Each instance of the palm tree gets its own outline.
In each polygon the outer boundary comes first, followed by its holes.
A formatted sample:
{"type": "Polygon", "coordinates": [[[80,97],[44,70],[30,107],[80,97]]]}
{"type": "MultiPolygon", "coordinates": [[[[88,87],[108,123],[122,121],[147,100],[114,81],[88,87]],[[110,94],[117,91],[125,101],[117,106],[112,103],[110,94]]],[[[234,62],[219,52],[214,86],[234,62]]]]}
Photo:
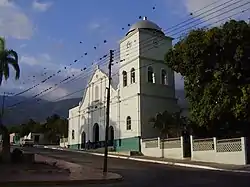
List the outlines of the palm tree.
{"type": "Polygon", "coordinates": [[[0,86],[4,77],[6,81],[9,77],[9,65],[10,65],[14,68],[16,75],[15,73],[15,78],[16,80],[19,79],[20,75],[20,70],[18,62],[18,56],[17,52],[11,49],[6,49],[6,46],[5,39],[0,37],[0,86]]]}
{"type": "MultiPolygon", "coordinates": [[[[19,79],[20,75],[20,70],[18,62],[18,57],[17,52],[11,49],[6,49],[6,46],[5,39],[0,37],[0,86],[4,77],[6,81],[8,79],[10,74],[9,69],[9,65],[10,65],[14,68],[16,75],[15,73],[15,78],[16,80],[19,79]]],[[[8,161],[10,157],[9,158],[10,150],[9,133],[7,128],[4,126],[3,125],[2,121],[3,115],[3,111],[0,115],[0,134],[2,134],[2,159],[8,161]]]]}
{"type": "Polygon", "coordinates": [[[183,119],[181,116],[181,111],[175,112],[176,113],[171,113],[167,111],[162,112],[164,113],[159,113],[154,117],[150,119],[150,122],[153,123],[153,127],[159,129],[160,133],[162,149],[162,155],[164,155],[164,141],[167,137],[168,138],[175,136],[180,136],[180,132],[181,128],[183,125],[183,119]]]}

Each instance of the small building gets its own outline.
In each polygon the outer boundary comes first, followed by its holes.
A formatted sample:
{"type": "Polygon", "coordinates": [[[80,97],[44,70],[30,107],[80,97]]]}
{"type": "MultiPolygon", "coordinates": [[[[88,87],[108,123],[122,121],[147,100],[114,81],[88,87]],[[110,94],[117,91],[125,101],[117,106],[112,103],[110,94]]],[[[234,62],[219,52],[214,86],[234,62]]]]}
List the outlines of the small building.
{"type": "Polygon", "coordinates": [[[44,134],[42,133],[34,133],[30,132],[27,136],[24,136],[24,139],[30,139],[34,141],[34,144],[45,144],[46,142],[45,137],[44,139],[44,134]]]}
{"type": "Polygon", "coordinates": [[[18,133],[12,133],[9,135],[10,139],[10,144],[19,144],[20,137],[18,133]]]}

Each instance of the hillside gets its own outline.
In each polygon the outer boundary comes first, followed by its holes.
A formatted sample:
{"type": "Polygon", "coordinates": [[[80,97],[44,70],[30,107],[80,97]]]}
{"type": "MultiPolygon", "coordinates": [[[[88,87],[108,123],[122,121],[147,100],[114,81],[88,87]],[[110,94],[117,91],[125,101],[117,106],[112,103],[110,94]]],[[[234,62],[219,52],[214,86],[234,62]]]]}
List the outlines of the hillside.
{"type": "MultiPolygon", "coordinates": [[[[81,98],[75,98],[63,100],[55,102],[52,102],[44,100],[40,101],[38,105],[34,99],[23,97],[18,96],[16,97],[10,97],[6,98],[5,106],[9,106],[19,102],[25,100],[25,102],[17,106],[11,111],[7,112],[7,110],[5,113],[3,122],[7,125],[17,124],[24,123],[30,119],[31,118],[37,121],[44,122],[48,116],[55,114],[57,114],[63,117],[67,118],[68,116],[68,110],[73,107],[78,105],[81,98]]],[[[182,107],[186,107],[187,103],[185,99],[185,95],[184,90],[176,90],[176,97],[178,98],[178,102],[182,107]]],[[[2,104],[2,96],[0,96],[0,107],[2,104]]]]}
{"type": "MultiPolygon", "coordinates": [[[[68,117],[68,110],[73,107],[77,105],[81,99],[79,98],[75,98],[63,100],[55,102],[50,102],[45,100],[41,100],[38,104],[35,100],[30,98],[20,97],[16,96],[18,97],[10,97],[6,99],[5,106],[9,106],[19,102],[25,100],[25,102],[19,105],[18,105],[10,111],[6,110],[5,113],[3,121],[5,125],[18,124],[23,123],[30,119],[31,118],[37,121],[41,122],[45,121],[47,117],[53,114],[57,114],[66,118],[68,117]]],[[[1,101],[0,103],[2,106],[2,96],[0,96],[1,101]]]]}

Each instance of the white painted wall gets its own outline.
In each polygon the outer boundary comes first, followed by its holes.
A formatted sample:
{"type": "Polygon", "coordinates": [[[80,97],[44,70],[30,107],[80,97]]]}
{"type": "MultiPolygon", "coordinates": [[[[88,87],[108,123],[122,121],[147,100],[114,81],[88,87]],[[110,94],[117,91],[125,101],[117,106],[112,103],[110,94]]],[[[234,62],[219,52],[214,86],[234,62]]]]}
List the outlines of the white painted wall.
{"type": "MultiPolygon", "coordinates": [[[[162,148],[160,145],[160,139],[159,137],[156,139],[142,139],[141,144],[141,150],[144,156],[147,156],[161,158],[181,159],[183,159],[183,144],[181,143],[181,147],[179,148],[166,148],[162,149],[162,148]],[[146,143],[150,141],[153,141],[151,142],[157,141],[157,147],[146,147],[146,143]]],[[[181,136],[180,139],[182,143],[183,140],[181,136]]],[[[171,139],[168,139],[169,143],[171,143],[171,139]]],[[[165,141],[167,141],[166,139],[165,141]]]]}
{"type": "Polygon", "coordinates": [[[171,48],[172,48],[172,38],[164,36],[163,34],[156,33],[146,30],[140,29],[140,55],[141,57],[150,58],[161,61],[164,61],[165,55],[167,51],[171,48]],[[158,44],[156,45],[154,44],[155,42],[156,40],[158,44]]]}
{"type": "Polygon", "coordinates": [[[148,140],[145,140],[141,139],[141,151],[144,156],[146,156],[160,158],[162,157],[162,149],[160,149],[160,139],[158,136],[157,140],[153,140],[153,141],[157,141],[157,147],[153,147],[147,148],[146,145],[146,141],[148,140]]]}
{"type": "Polygon", "coordinates": [[[170,112],[174,112],[179,109],[175,95],[174,76],[174,72],[168,67],[164,61],[164,57],[168,49],[170,49],[172,45],[172,41],[170,38],[157,34],[153,35],[152,32],[141,30],[140,35],[141,46],[140,55],[140,106],[142,130],[142,138],[150,138],[159,136],[159,131],[153,128],[152,124],[149,124],[149,119],[153,117],[158,113],[167,110],[170,112]],[[155,77],[155,82],[153,83],[148,82],[148,67],[150,66],[153,68],[155,77]],[[162,79],[161,72],[163,69],[167,72],[168,78],[168,84],[163,86],[161,79],[162,79]],[[158,45],[154,47],[154,40],[158,40],[158,45]],[[142,43],[146,41],[148,41],[145,48],[145,44],[142,43]]]}
{"type": "MultiPolygon", "coordinates": [[[[172,45],[172,40],[171,38],[156,34],[146,30],[136,29],[123,38],[120,42],[120,51],[122,51],[120,55],[121,62],[119,72],[119,86],[117,90],[111,87],[111,94],[110,123],[114,128],[115,132],[115,138],[126,138],[138,136],[142,136],[142,130],[145,137],[156,137],[160,134],[148,124],[149,115],[151,118],[158,112],[162,112],[167,109],[176,110],[176,105],[174,83],[174,72],[166,66],[163,62],[165,54],[172,45]],[[152,64],[155,70],[156,80],[156,84],[152,85],[146,83],[147,77],[147,65],[152,64]],[[161,80],[161,69],[163,68],[168,72],[169,85],[166,86],[160,85],[161,80]],[[132,126],[131,130],[127,130],[126,120],[129,115],[131,118],[132,126]],[[122,72],[127,71],[127,86],[123,87],[123,79],[122,72]],[[135,83],[131,83],[131,69],[135,68],[135,83]],[[152,36],[156,37],[159,46],[154,46],[154,41],[152,40],[152,36]],[[130,43],[130,47],[126,46],[130,43]],[[148,50],[148,49],[153,47],[153,49],[148,50]]],[[[81,135],[83,131],[86,132],[86,141],[93,141],[93,125],[98,122],[100,134],[99,140],[104,140],[104,135],[106,104],[106,88],[108,85],[108,80],[107,75],[100,70],[98,68],[93,75],[84,94],[81,104],[70,111],[69,116],[69,144],[79,144],[81,141],[81,135]],[[71,139],[72,130],[75,130],[75,140],[71,139]]]]}
{"type": "Polygon", "coordinates": [[[213,150],[203,151],[194,151],[193,148],[193,138],[191,135],[191,159],[197,161],[210,162],[226,164],[243,165],[247,164],[246,149],[245,138],[243,137],[241,138],[241,142],[242,150],[240,151],[236,151],[218,152],[217,149],[217,139],[215,138],[213,138],[214,144],[214,148],[213,150]]]}
{"type": "Polygon", "coordinates": [[[78,144],[79,140],[79,137],[77,136],[79,129],[79,106],[76,107],[69,110],[69,126],[68,137],[68,141],[70,145],[74,144],[78,144]],[[74,129],[74,139],[72,136],[72,132],[74,129]]]}

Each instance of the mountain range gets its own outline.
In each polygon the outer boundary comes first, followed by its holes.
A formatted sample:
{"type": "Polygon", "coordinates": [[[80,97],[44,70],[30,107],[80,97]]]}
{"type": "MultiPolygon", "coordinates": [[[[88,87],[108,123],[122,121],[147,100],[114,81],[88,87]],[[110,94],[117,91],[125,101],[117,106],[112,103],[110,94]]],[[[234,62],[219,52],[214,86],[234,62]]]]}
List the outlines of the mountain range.
{"type": "MultiPolygon", "coordinates": [[[[40,100],[39,103],[34,99],[21,96],[16,96],[14,97],[5,97],[5,108],[3,121],[4,125],[11,125],[24,123],[31,119],[36,120],[34,121],[44,122],[48,116],[50,116],[54,114],[58,114],[62,117],[67,118],[68,116],[68,110],[78,105],[81,100],[81,98],[74,98],[62,100],[55,102],[53,102],[45,100],[40,100]],[[8,107],[20,102],[22,102],[21,104],[17,105],[10,110],[8,107]]],[[[186,102],[184,90],[176,90],[176,96],[178,99],[179,104],[183,107],[187,107],[187,102],[186,102]]],[[[0,96],[0,106],[2,106],[3,96],[0,96]]]]}

